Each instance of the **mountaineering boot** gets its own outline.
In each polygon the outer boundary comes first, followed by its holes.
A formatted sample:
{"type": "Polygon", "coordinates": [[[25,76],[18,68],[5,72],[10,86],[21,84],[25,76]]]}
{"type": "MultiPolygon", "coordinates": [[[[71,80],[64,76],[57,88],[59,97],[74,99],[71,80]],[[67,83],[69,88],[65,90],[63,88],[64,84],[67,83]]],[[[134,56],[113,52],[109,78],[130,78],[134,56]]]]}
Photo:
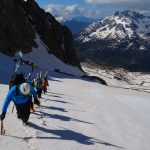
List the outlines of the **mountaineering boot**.
{"type": "Polygon", "coordinates": [[[33,107],[30,107],[30,111],[31,113],[35,111],[33,107]]]}
{"type": "Polygon", "coordinates": [[[24,122],[23,120],[23,126],[29,126],[29,122],[24,122]]]}

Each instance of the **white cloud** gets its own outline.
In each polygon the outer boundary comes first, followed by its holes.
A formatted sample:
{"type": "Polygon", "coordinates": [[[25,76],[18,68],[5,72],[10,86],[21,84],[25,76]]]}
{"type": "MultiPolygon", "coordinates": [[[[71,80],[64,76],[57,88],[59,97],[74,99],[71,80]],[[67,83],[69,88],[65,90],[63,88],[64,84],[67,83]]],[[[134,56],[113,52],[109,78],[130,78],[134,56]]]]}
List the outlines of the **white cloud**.
{"type": "Polygon", "coordinates": [[[99,18],[101,14],[100,15],[100,11],[90,10],[88,10],[84,8],[78,7],[79,6],[75,4],[73,5],[66,6],[58,4],[50,4],[46,6],[45,9],[48,13],[49,12],[55,16],[60,16],[66,19],[72,19],[74,17],[79,16],[83,16],[91,18],[99,18]]]}
{"type": "Polygon", "coordinates": [[[146,16],[150,16],[150,10],[142,10],[144,11],[140,11],[138,12],[146,16]]]}
{"type": "Polygon", "coordinates": [[[149,9],[150,5],[150,0],[85,0],[86,3],[93,4],[105,5],[118,6],[125,8],[129,8],[142,9],[149,9]]]}
{"type": "Polygon", "coordinates": [[[77,10],[77,5],[75,3],[74,5],[66,6],[66,11],[68,11],[70,13],[75,13],[77,10]]]}

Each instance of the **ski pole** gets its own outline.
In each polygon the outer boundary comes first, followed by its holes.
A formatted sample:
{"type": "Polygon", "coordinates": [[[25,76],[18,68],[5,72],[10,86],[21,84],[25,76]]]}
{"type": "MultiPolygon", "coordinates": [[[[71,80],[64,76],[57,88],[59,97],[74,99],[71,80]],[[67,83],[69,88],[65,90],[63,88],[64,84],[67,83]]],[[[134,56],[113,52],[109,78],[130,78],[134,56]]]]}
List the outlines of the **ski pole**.
{"type": "Polygon", "coordinates": [[[44,113],[42,108],[40,107],[42,106],[39,106],[39,110],[40,112],[43,125],[47,126],[46,125],[46,124],[44,120],[44,113]]]}
{"type": "Polygon", "coordinates": [[[3,126],[3,121],[1,121],[1,135],[4,135],[5,133],[4,124],[3,126]]]}
{"type": "Polygon", "coordinates": [[[14,109],[14,105],[13,104],[12,112],[13,114],[14,109]]]}
{"type": "MultiPolygon", "coordinates": [[[[46,124],[43,118],[44,118],[44,113],[42,108],[41,107],[40,105],[39,108],[39,112],[40,112],[43,125],[47,126],[46,125],[46,124]]],[[[39,98],[40,104],[41,102],[39,98]]]]}

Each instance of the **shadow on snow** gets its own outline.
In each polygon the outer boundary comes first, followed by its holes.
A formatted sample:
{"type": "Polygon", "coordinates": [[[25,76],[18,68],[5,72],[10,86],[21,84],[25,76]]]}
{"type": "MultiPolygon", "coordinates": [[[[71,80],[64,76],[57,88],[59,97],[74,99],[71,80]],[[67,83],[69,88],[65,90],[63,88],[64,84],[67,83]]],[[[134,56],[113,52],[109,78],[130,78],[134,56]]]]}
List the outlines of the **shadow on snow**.
{"type": "MultiPolygon", "coordinates": [[[[82,123],[93,124],[95,123],[92,123],[80,120],[66,116],[55,114],[50,114],[43,112],[43,116],[45,117],[49,117],[55,119],[57,119],[63,121],[74,121],[82,123]]],[[[40,111],[35,111],[37,112],[33,112],[33,114],[38,115],[40,116],[41,119],[41,114],[37,113],[38,112],[40,111]]]]}
{"type": "Polygon", "coordinates": [[[50,106],[40,106],[47,109],[55,110],[63,112],[69,112],[63,108],[56,107],[52,106],[48,107],[50,106]]]}
{"type": "Polygon", "coordinates": [[[102,144],[106,146],[110,146],[118,148],[124,149],[124,148],[110,143],[99,140],[85,135],[81,133],[77,132],[64,128],[60,127],[61,129],[62,130],[57,130],[49,129],[39,126],[33,123],[30,123],[30,127],[35,128],[33,129],[39,130],[43,132],[52,134],[56,136],[59,136],[57,137],[42,137],[38,136],[35,138],[42,139],[51,139],[66,140],[70,140],[75,141],[81,144],[88,145],[93,145],[97,143],[98,144],[102,144]]]}

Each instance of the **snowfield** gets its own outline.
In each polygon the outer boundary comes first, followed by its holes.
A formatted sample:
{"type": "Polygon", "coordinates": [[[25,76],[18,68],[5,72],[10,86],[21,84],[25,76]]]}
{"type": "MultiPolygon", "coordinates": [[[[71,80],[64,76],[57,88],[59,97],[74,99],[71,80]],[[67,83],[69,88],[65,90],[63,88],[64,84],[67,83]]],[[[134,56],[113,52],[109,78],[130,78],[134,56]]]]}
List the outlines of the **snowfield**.
{"type": "MultiPolygon", "coordinates": [[[[104,79],[109,86],[104,86],[98,83],[85,80],[83,80],[79,77],[85,74],[82,71],[76,67],[70,66],[65,64],[52,55],[49,55],[45,46],[37,35],[35,42],[40,46],[36,49],[33,49],[32,53],[24,55],[24,59],[29,60],[37,64],[44,73],[47,69],[49,72],[48,77],[50,86],[46,95],[42,95],[41,103],[41,107],[35,109],[35,112],[31,114],[29,127],[23,126],[21,121],[17,119],[16,110],[12,113],[13,104],[11,103],[8,109],[6,117],[4,121],[4,127],[6,131],[6,135],[0,135],[0,150],[117,150],[121,149],[132,150],[150,150],[150,116],[149,118],[150,110],[150,94],[141,91],[149,91],[149,87],[150,77],[147,75],[140,79],[141,75],[135,73],[136,77],[132,74],[120,71],[121,75],[107,70],[100,70],[93,67],[92,68],[85,66],[84,69],[91,75],[97,75],[104,79]],[[71,74],[75,77],[54,72],[55,68],[62,72],[71,74]],[[114,75],[122,79],[123,80],[115,80],[114,75]],[[130,90],[134,88],[139,89],[141,92],[130,90]],[[132,88],[130,89],[121,89],[123,88],[132,88]]],[[[13,59],[1,53],[0,54],[0,111],[8,91],[8,86],[13,70],[14,64],[13,59]]],[[[24,65],[25,76],[31,71],[30,67],[24,65]]],[[[38,70],[36,69],[34,74],[34,78],[38,70]]]]}
{"type": "MultiPolygon", "coordinates": [[[[38,34],[36,34],[36,38],[35,41],[38,46],[38,48],[32,48],[32,52],[31,52],[27,54],[23,54],[23,59],[27,61],[30,61],[30,63],[35,63],[40,69],[43,73],[47,71],[53,71],[56,69],[64,73],[71,74],[78,77],[84,75],[84,74],[78,67],[70,66],[72,65],[67,65],[57,58],[52,54],[49,54],[47,50],[48,49],[44,43],[43,43],[38,34]]],[[[0,53],[0,83],[7,83],[9,82],[14,71],[15,64],[12,58],[2,53],[0,53]]],[[[23,63],[23,68],[25,76],[27,76],[30,71],[32,70],[31,67],[24,64],[23,63]]],[[[39,72],[39,69],[35,69],[34,74],[36,75],[37,72],[39,72]]]]}
{"type": "Polygon", "coordinates": [[[150,93],[150,75],[149,73],[135,72],[130,72],[124,69],[120,68],[112,69],[107,68],[109,67],[104,67],[96,65],[95,63],[89,62],[85,62],[81,64],[83,69],[87,74],[87,75],[100,77],[101,79],[105,80],[108,85],[108,86],[118,88],[128,89],[137,90],[137,91],[150,93]]]}
{"type": "MultiPolygon", "coordinates": [[[[150,146],[150,120],[149,116],[150,110],[150,94],[138,92],[132,90],[118,89],[101,85],[97,83],[83,80],[51,72],[49,78],[49,85],[48,93],[42,96],[41,103],[41,109],[37,108],[35,112],[30,115],[30,127],[24,127],[21,121],[17,119],[15,110],[12,115],[12,103],[10,106],[7,113],[6,118],[4,121],[4,126],[6,130],[6,136],[0,136],[0,150],[7,150],[11,149],[16,150],[66,150],[115,150],[123,149],[132,150],[149,150],[150,146]],[[40,110],[44,115],[44,116],[42,121],[40,110]],[[46,125],[41,124],[44,121],[46,125]]],[[[0,109],[8,90],[8,85],[0,84],[0,109]]]]}

